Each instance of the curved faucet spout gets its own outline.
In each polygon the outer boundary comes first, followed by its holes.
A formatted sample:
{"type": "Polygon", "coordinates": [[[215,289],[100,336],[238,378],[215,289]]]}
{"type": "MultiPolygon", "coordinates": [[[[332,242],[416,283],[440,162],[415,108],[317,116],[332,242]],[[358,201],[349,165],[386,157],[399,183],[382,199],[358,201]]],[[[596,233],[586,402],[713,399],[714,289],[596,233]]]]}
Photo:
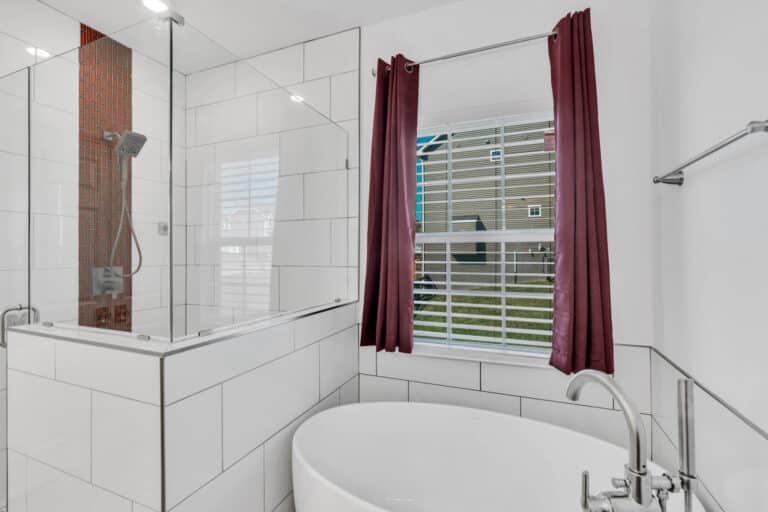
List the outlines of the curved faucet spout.
{"type": "Polygon", "coordinates": [[[616,382],[605,373],[594,370],[582,370],[571,377],[566,392],[567,397],[574,401],[578,400],[584,386],[590,382],[597,383],[607,390],[619,404],[624,414],[629,432],[629,448],[630,458],[628,468],[631,472],[639,476],[646,475],[647,455],[647,440],[645,428],[638,410],[626,393],[616,382]]]}

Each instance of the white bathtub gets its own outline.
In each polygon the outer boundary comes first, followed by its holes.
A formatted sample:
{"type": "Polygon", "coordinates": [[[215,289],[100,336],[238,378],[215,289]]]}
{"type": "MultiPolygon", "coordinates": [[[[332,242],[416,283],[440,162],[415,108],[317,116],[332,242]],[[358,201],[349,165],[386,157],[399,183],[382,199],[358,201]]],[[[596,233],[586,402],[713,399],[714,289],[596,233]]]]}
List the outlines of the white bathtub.
{"type": "MultiPolygon", "coordinates": [[[[376,511],[421,512],[520,511],[575,512],[579,510],[580,476],[584,469],[591,471],[593,492],[610,489],[610,477],[621,476],[628,457],[626,450],[592,437],[559,427],[524,418],[480,410],[442,405],[392,402],[357,404],[331,409],[308,419],[296,432],[293,442],[294,498],[298,512],[339,512],[376,511]]],[[[670,501],[669,512],[682,510],[682,496],[674,495],[670,501]]],[[[661,474],[664,470],[650,463],[653,474],[661,474]]]]}

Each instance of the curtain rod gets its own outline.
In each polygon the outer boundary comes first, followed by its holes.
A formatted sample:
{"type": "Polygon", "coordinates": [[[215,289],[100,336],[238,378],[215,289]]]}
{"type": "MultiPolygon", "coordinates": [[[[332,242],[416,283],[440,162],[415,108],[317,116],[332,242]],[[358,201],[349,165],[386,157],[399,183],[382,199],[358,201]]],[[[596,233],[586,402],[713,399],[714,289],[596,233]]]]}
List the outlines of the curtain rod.
{"type": "MultiPolygon", "coordinates": [[[[410,70],[411,66],[431,63],[455,58],[496,49],[508,46],[545,38],[552,36],[557,37],[557,30],[552,32],[542,33],[502,42],[467,50],[461,51],[440,56],[415,62],[411,64],[406,64],[406,70],[410,70]]],[[[376,77],[376,69],[372,67],[372,75],[376,77]]]]}
{"type": "Polygon", "coordinates": [[[761,132],[768,132],[768,120],[766,121],[752,121],[748,123],[746,127],[735,134],[719,142],[713,146],[686,161],[673,170],[661,176],[656,176],[652,179],[654,184],[662,183],[666,184],[683,185],[684,181],[684,174],[683,170],[726,147],[750,134],[761,132]]]}

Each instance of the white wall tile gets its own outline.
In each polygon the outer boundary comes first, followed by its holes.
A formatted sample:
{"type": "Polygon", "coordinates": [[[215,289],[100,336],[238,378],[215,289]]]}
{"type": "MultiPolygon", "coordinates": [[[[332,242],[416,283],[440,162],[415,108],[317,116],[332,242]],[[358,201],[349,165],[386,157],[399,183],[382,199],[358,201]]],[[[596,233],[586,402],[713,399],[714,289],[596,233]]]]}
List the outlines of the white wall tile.
{"type": "Polygon", "coordinates": [[[651,423],[652,454],[652,458],[654,462],[668,469],[673,470],[679,466],[677,450],[671,440],[654,419],[651,423]]]}
{"type": "Polygon", "coordinates": [[[318,77],[334,75],[358,69],[359,59],[359,30],[352,30],[342,33],[312,41],[305,44],[305,61],[304,65],[305,75],[305,80],[310,80],[318,77]]]}
{"type": "Polygon", "coordinates": [[[304,214],[305,218],[347,217],[347,170],[338,170],[327,172],[309,173],[304,175],[304,214]]]}
{"type": "Polygon", "coordinates": [[[27,170],[28,164],[26,156],[0,152],[0,180],[5,184],[0,190],[0,210],[6,211],[27,212],[27,184],[28,174],[27,170]]]}
{"type": "Polygon", "coordinates": [[[171,403],[191,394],[224,381],[289,353],[293,350],[293,333],[291,324],[285,324],[251,333],[215,344],[199,347],[166,357],[165,364],[166,403],[171,403]]]}
{"type": "Polygon", "coordinates": [[[359,369],[360,373],[372,375],[376,375],[377,371],[377,352],[375,346],[370,345],[368,346],[359,346],[359,369]]]}
{"type": "Polygon", "coordinates": [[[468,389],[480,389],[480,363],[475,361],[427,357],[401,353],[380,351],[377,355],[377,374],[381,376],[443,385],[460,387],[468,389]]]}
{"type": "Polygon", "coordinates": [[[294,435],[299,426],[309,418],[320,412],[339,405],[338,396],[334,394],[323,400],[311,409],[271,438],[265,444],[265,498],[266,510],[272,510],[281,503],[281,502],[292,489],[292,443],[294,435]]]}
{"type": "Polygon", "coordinates": [[[160,401],[160,362],[159,357],[78,343],[56,340],[56,378],[62,381],[120,396],[159,405],[160,401]]]}
{"type": "MultiPolygon", "coordinates": [[[[79,91],[79,66],[76,60],[71,60],[67,58],[58,57],[46,61],[31,68],[32,74],[33,98],[34,102],[74,114],[78,111],[79,91]]],[[[75,56],[71,52],[69,56],[75,56]]]]}
{"type": "Polygon", "coordinates": [[[35,269],[31,271],[31,295],[37,298],[35,304],[40,310],[42,321],[72,321],[78,318],[78,271],[76,267],[71,268],[35,269]]]}
{"type": "Polygon", "coordinates": [[[348,258],[349,252],[348,247],[350,243],[348,239],[349,233],[349,223],[351,219],[341,218],[343,219],[331,219],[331,265],[338,266],[344,266],[348,265],[348,258]]]}
{"type": "MultiPolygon", "coordinates": [[[[626,449],[629,445],[629,432],[622,412],[608,409],[524,398],[521,405],[521,415],[524,417],[561,426],[596,437],[626,449]]],[[[650,458],[651,434],[650,416],[644,414],[642,418],[646,433],[649,450],[648,454],[650,458]]]]}
{"type": "Polygon", "coordinates": [[[263,511],[264,497],[264,452],[263,447],[259,447],[228,469],[207,485],[171,510],[171,512],[209,512],[213,511],[244,512],[263,511]]]}
{"type": "Polygon", "coordinates": [[[357,119],[359,116],[359,84],[358,71],[351,72],[331,77],[331,118],[335,121],[342,121],[352,119],[357,119]]]}
{"type": "Polygon", "coordinates": [[[34,102],[31,105],[31,151],[33,157],[56,161],[71,164],[78,161],[79,131],[77,117],[74,113],[61,110],[34,102]]]}
{"type": "Polygon", "coordinates": [[[284,221],[275,223],[272,260],[274,265],[330,265],[331,259],[331,235],[330,220],[304,220],[302,221],[284,221]],[[306,250],[309,246],[312,250],[306,250]]]}
{"type": "Polygon", "coordinates": [[[222,197],[221,186],[218,184],[211,184],[202,186],[191,186],[187,188],[187,201],[189,205],[187,220],[190,226],[206,225],[216,229],[209,240],[218,244],[221,230],[220,223],[222,208],[222,197]]]}
{"type": "Polygon", "coordinates": [[[303,218],[304,214],[303,204],[304,200],[303,191],[303,177],[299,175],[280,177],[278,181],[278,189],[276,202],[275,215],[276,220],[295,220],[303,218]]]}
{"type": "Polygon", "coordinates": [[[89,480],[91,476],[91,391],[44,378],[26,374],[13,370],[9,370],[8,379],[8,438],[9,448],[25,454],[85,480],[89,480]]]}
{"type": "Polygon", "coordinates": [[[250,174],[257,175],[261,173],[271,174],[276,167],[279,156],[279,140],[277,135],[265,135],[239,140],[223,142],[216,145],[216,182],[221,182],[226,167],[239,166],[245,165],[249,167],[250,174]]]}
{"type": "Polygon", "coordinates": [[[132,129],[149,137],[164,141],[168,141],[169,133],[169,125],[170,119],[167,99],[159,98],[134,89],[132,92],[132,129]]]}
{"type": "Polygon", "coordinates": [[[319,342],[320,358],[320,396],[324,397],[342,385],[358,373],[358,358],[357,349],[358,343],[356,326],[336,334],[319,342]]]}
{"type": "Polygon", "coordinates": [[[8,332],[8,350],[7,354],[8,368],[51,378],[55,377],[55,343],[54,339],[20,332],[8,332]]]}
{"type": "Polygon", "coordinates": [[[355,168],[359,167],[360,137],[360,132],[359,130],[360,126],[358,120],[351,120],[338,123],[345,131],[348,136],[348,143],[349,147],[348,151],[349,165],[351,168],[355,168]]]}
{"type": "MultiPolygon", "coordinates": [[[[354,218],[355,222],[359,222],[359,201],[361,193],[367,193],[367,191],[360,191],[359,174],[359,169],[354,168],[349,170],[348,189],[348,215],[353,218],[354,218]]],[[[363,219],[364,223],[367,219],[363,219]]]]}
{"type": "Polygon", "coordinates": [[[219,178],[216,167],[215,145],[202,146],[192,147],[187,150],[187,172],[188,178],[187,185],[191,186],[208,184],[212,184],[218,182],[219,178]]]}
{"type": "MultiPolygon", "coordinates": [[[[2,122],[0,120],[0,150],[21,155],[26,155],[27,151],[27,108],[26,87],[22,96],[18,96],[5,93],[0,93],[0,110],[4,113],[2,122]]],[[[26,86],[26,80],[24,80],[24,85],[26,86]]]]}
{"type": "Polygon", "coordinates": [[[442,386],[412,382],[409,386],[409,401],[414,402],[424,402],[453,405],[483,409],[520,416],[520,398],[513,396],[442,386]]]}
{"type": "Polygon", "coordinates": [[[403,380],[393,379],[360,374],[360,402],[399,401],[408,401],[408,382],[403,380]]]}
{"type": "Polygon", "coordinates": [[[138,51],[132,50],[131,73],[132,88],[161,99],[168,100],[169,78],[168,67],[156,61],[145,56],[138,51]]]}
{"type": "Polygon", "coordinates": [[[355,376],[342,386],[339,391],[339,399],[340,405],[344,405],[354,403],[358,403],[360,400],[359,389],[360,391],[359,380],[359,376],[355,376]]]}
{"type": "Polygon", "coordinates": [[[277,84],[284,86],[297,83],[304,80],[303,73],[303,50],[302,45],[295,45],[290,47],[264,54],[253,58],[247,61],[251,65],[259,72],[277,84]]]}
{"type": "Polygon", "coordinates": [[[8,500],[7,504],[10,511],[18,511],[27,512],[27,487],[28,459],[27,457],[12,450],[7,451],[8,467],[8,500]]]}
{"type": "Polygon", "coordinates": [[[301,348],[340,331],[356,323],[355,310],[355,305],[351,304],[346,306],[340,307],[298,319],[294,323],[295,329],[296,349],[301,348]]]}
{"type": "MultiPolygon", "coordinates": [[[[531,366],[490,364],[482,363],[482,386],[483,390],[526,397],[568,402],[565,392],[569,381],[569,377],[549,366],[531,366]]],[[[586,385],[579,401],[581,405],[591,405],[610,408],[612,404],[612,400],[606,391],[594,384],[586,385]]]]}
{"type": "Polygon", "coordinates": [[[756,432],[697,386],[695,392],[696,454],[697,473],[707,484],[708,488],[721,504],[724,510],[758,510],[765,507],[764,493],[765,485],[768,480],[768,442],[756,432]]]}
{"type": "MultiPolygon", "coordinates": [[[[79,211],[79,169],[75,163],[67,163],[33,158],[31,164],[31,171],[30,176],[32,183],[33,196],[30,203],[33,213],[39,213],[53,215],[77,216],[79,211]]],[[[21,189],[17,189],[17,194],[26,189],[26,185],[21,189]]],[[[25,169],[22,176],[26,176],[25,169]]]]}
{"type": "MultiPolygon", "coordinates": [[[[257,119],[258,133],[268,134],[314,126],[323,125],[328,122],[325,116],[301,102],[292,101],[290,93],[282,89],[271,90],[257,95],[259,115],[257,119]]],[[[314,91],[315,87],[310,90],[314,91]]]]}
{"type": "Polygon", "coordinates": [[[92,459],[93,483],[157,510],[160,510],[161,474],[161,447],[160,410],[158,406],[150,405],[114,396],[93,392],[92,403],[92,459]]]}
{"type": "Polygon", "coordinates": [[[166,486],[168,508],[171,508],[215,477],[222,469],[222,389],[220,385],[206,391],[199,393],[167,407],[165,436],[166,444],[166,486]]]}
{"type": "Polygon", "coordinates": [[[676,447],[677,441],[677,381],[685,377],[655,352],[651,352],[651,359],[652,383],[651,388],[652,392],[653,416],[663,430],[667,432],[676,447]]]}
{"type": "Polygon", "coordinates": [[[295,130],[280,134],[280,175],[300,173],[311,171],[338,170],[344,168],[347,151],[347,132],[334,125],[324,124],[320,126],[295,130]]]}
{"type": "Polygon", "coordinates": [[[5,269],[14,269],[27,270],[27,244],[26,240],[27,224],[27,217],[25,213],[17,212],[6,212],[0,211],[0,234],[7,243],[6,249],[0,253],[0,268],[5,269]]]}
{"type": "Polygon", "coordinates": [[[32,219],[32,245],[30,249],[33,269],[46,268],[59,268],[66,267],[75,268],[78,264],[78,221],[76,217],[70,217],[33,214],[32,219]]]}
{"type": "Polygon", "coordinates": [[[217,277],[215,267],[207,265],[203,266],[199,265],[187,265],[187,282],[188,286],[187,295],[187,303],[197,305],[215,305],[215,286],[217,277]]]}
{"type": "MultiPolygon", "coordinates": [[[[617,345],[614,350],[615,360],[615,372],[614,377],[616,381],[627,393],[642,413],[651,414],[650,361],[650,349],[645,347],[633,347],[617,345]]],[[[614,402],[614,408],[619,409],[619,404],[614,402]]]]}
{"type": "Polygon", "coordinates": [[[224,384],[224,462],[225,468],[262,443],[282,427],[308,409],[319,400],[319,352],[316,344],[289,355],[234,379],[224,384]],[[262,413],[269,410],[267,415],[262,413]]]}
{"type": "Polygon", "coordinates": [[[254,65],[248,60],[235,62],[235,96],[242,96],[261,92],[275,88],[276,84],[265,75],[254,67],[254,65]]]}
{"type": "Polygon", "coordinates": [[[187,75],[187,106],[192,107],[232,99],[235,95],[235,64],[227,64],[225,65],[187,75]]]}
{"type": "Polygon", "coordinates": [[[303,106],[319,112],[327,118],[330,117],[331,99],[331,86],[329,78],[321,78],[321,79],[294,84],[286,87],[287,91],[292,95],[300,96],[303,100],[303,106]]]}
{"type": "Polygon", "coordinates": [[[281,267],[280,272],[280,308],[285,311],[334,302],[338,298],[344,298],[347,294],[347,273],[345,268],[317,267],[281,267]],[[307,287],[309,282],[315,283],[313,287],[307,287]]]}
{"type": "Polygon", "coordinates": [[[292,493],[282,501],[279,506],[275,508],[273,512],[295,512],[295,507],[293,495],[292,493]]]}
{"type": "Polygon", "coordinates": [[[247,96],[196,108],[195,134],[195,144],[200,145],[259,135],[258,121],[260,117],[260,96],[247,96]]]}
{"type": "Polygon", "coordinates": [[[28,490],[26,512],[80,512],[87,511],[132,512],[132,505],[131,501],[45,465],[30,459],[28,463],[28,490]]]}

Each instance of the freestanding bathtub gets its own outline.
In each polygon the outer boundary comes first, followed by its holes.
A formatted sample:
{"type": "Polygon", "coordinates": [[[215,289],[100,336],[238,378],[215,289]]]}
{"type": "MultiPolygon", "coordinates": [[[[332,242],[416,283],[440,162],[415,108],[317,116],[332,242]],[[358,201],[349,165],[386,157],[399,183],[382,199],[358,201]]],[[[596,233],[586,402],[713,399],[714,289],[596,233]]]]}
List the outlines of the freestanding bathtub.
{"type": "MultiPolygon", "coordinates": [[[[297,512],[360,512],[365,511],[430,512],[509,512],[514,511],[579,512],[580,473],[587,468],[591,474],[593,492],[610,489],[610,479],[621,475],[628,458],[627,451],[604,441],[560,427],[520,417],[469,408],[419,403],[382,402],[350,405],[328,410],[309,419],[297,430],[293,442],[293,465],[294,495],[297,512]]],[[[669,512],[682,511],[682,495],[677,494],[670,497],[669,512]]],[[[653,463],[648,468],[659,475],[664,471],[653,463]]]]}

